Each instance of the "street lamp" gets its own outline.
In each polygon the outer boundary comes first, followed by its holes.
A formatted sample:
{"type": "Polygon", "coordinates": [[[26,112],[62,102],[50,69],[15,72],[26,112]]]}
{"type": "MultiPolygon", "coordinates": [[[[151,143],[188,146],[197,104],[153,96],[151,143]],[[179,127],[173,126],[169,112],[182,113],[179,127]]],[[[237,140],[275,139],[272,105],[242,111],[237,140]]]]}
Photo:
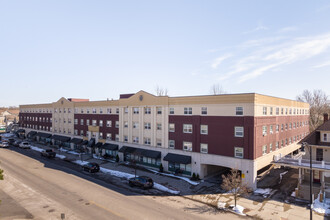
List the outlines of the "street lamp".
{"type": "Polygon", "coordinates": [[[304,147],[305,149],[308,146],[309,146],[310,162],[310,220],[312,220],[312,203],[313,205],[312,196],[312,146],[308,145],[308,144],[307,142],[303,142],[302,144],[304,147]]]}

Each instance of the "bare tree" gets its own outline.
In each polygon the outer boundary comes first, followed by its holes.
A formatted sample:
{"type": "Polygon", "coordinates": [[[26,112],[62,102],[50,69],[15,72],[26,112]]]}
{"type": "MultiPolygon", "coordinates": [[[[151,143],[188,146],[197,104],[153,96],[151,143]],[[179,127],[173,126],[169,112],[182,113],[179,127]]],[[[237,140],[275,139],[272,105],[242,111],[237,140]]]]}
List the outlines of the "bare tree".
{"type": "Polygon", "coordinates": [[[3,172],[4,172],[1,168],[0,170],[0,180],[1,180],[5,179],[3,177],[3,172]]]}
{"type": "Polygon", "coordinates": [[[240,173],[237,169],[232,169],[230,174],[226,175],[222,175],[223,183],[222,181],[221,187],[226,190],[231,192],[233,194],[235,203],[235,208],[237,204],[237,198],[242,195],[247,194],[249,190],[246,184],[244,183],[243,183],[240,173]]]}
{"type": "Polygon", "coordinates": [[[213,96],[214,95],[226,94],[226,92],[220,84],[215,84],[211,86],[210,92],[213,96]]]}
{"type": "Polygon", "coordinates": [[[168,94],[168,89],[166,88],[159,87],[157,84],[156,91],[156,95],[159,96],[167,96],[168,94]]]}
{"type": "Polygon", "coordinates": [[[323,123],[323,115],[324,113],[328,113],[330,109],[329,106],[329,102],[328,97],[324,91],[320,90],[315,90],[311,91],[307,90],[304,90],[302,94],[297,96],[296,100],[309,103],[310,107],[310,115],[309,119],[310,131],[314,131],[317,127],[323,123]]]}

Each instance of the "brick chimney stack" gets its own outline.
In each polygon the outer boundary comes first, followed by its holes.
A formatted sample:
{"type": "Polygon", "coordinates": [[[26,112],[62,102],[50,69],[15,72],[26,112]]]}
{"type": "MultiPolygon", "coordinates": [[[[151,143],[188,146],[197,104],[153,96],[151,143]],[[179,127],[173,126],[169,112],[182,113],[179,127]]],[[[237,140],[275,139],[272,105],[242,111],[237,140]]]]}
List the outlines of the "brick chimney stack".
{"type": "Polygon", "coordinates": [[[327,113],[325,113],[323,114],[324,118],[324,123],[328,121],[329,119],[329,117],[327,113]]]}

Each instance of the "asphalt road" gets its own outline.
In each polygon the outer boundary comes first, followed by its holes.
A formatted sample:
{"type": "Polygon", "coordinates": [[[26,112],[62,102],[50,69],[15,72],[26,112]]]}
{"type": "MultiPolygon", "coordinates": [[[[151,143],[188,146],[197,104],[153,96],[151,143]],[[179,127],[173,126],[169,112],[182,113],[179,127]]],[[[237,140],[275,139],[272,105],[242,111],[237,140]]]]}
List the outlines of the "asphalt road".
{"type": "MultiPolygon", "coordinates": [[[[108,183],[80,170],[79,166],[58,159],[52,160],[41,158],[37,153],[30,150],[25,150],[14,148],[10,149],[0,149],[0,156],[1,166],[5,171],[5,180],[0,182],[0,188],[33,215],[34,219],[60,219],[61,213],[65,214],[66,219],[84,219],[88,220],[109,219],[220,219],[240,219],[236,215],[217,212],[213,209],[205,205],[175,196],[143,195],[130,191],[125,188],[108,183]]],[[[117,183],[120,185],[127,184],[125,181],[117,183]]]]}

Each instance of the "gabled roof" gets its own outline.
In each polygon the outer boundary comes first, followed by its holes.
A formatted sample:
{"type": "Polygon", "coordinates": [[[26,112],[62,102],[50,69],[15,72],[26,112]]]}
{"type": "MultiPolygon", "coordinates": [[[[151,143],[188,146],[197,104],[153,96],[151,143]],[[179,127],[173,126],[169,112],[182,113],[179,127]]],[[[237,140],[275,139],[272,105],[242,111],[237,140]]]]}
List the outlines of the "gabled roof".
{"type": "Polygon", "coordinates": [[[313,131],[299,142],[299,144],[303,144],[301,143],[305,142],[310,145],[317,145],[326,146],[330,146],[330,143],[324,142],[319,141],[321,140],[320,135],[320,131],[329,131],[330,133],[330,120],[329,120],[325,122],[313,131]]]}

